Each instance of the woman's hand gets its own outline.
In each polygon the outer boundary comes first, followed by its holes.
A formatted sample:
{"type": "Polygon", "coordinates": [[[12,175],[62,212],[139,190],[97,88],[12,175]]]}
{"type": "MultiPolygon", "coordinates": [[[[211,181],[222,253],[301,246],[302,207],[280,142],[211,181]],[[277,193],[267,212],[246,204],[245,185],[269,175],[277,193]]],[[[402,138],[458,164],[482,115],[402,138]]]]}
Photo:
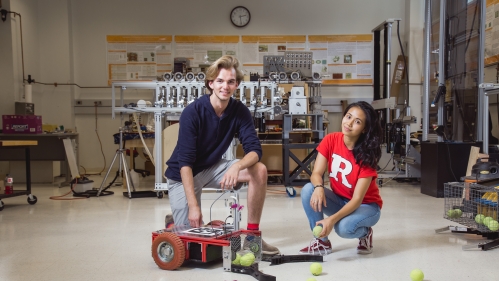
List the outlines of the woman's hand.
{"type": "Polygon", "coordinates": [[[318,238],[323,238],[328,236],[331,232],[335,224],[336,223],[332,221],[331,217],[329,217],[327,218],[316,222],[316,226],[318,225],[322,225],[323,229],[318,238]]]}
{"type": "Polygon", "coordinates": [[[310,204],[314,211],[317,212],[322,212],[322,206],[326,207],[326,199],[324,189],[323,187],[316,187],[311,197],[310,204]]]}

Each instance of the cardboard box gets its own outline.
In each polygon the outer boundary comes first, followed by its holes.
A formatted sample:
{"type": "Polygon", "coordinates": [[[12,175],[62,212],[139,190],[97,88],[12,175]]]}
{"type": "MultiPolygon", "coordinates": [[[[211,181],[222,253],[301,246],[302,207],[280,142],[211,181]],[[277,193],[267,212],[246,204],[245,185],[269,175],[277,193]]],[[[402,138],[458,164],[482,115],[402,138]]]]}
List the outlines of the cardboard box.
{"type": "Polygon", "coordinates": [[[3,123],[3,134],[39,134],[43,133],[42,128],[42,117],[37,115],[2,115],[3,123]]]}

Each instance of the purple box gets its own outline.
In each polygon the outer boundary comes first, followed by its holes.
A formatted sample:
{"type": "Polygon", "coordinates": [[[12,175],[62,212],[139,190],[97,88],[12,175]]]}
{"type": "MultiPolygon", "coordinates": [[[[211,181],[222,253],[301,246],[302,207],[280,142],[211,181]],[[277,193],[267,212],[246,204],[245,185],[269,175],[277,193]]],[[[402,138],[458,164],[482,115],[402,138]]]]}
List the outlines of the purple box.
{"type": "Polygon", "coordinates": [[[3,134],[39,134],[43,133],[42,128],[42,117],[37,115],[2,115],[3,123],[3,134]]]}

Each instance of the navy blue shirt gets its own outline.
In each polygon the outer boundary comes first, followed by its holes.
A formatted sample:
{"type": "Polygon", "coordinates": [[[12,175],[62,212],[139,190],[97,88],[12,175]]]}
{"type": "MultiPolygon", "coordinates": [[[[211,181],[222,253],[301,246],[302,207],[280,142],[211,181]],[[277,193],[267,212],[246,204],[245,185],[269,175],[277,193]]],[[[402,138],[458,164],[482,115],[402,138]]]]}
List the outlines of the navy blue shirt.
{"type": "Polygon", "coordinates": [[[185,108],[180,116],[178,141],[170,159],[166,163],[168,167],[164,175],[168,178],[177,181],[181,181],[180,169],[186,165],[192,168],[194,176],[205,169],[213,165],[219,161],[227,150],[236,133],[238,133],[238,137],[246,154],[253,151],[257,154],[260,161],[262,154],[262,148],[254,127],[253,120],[249,109],[238,100],[231,98],[227,107],[221,117],[217,116],[213,107],[210,102],[210,95],[204,95],[192,103],[185,108]]]}

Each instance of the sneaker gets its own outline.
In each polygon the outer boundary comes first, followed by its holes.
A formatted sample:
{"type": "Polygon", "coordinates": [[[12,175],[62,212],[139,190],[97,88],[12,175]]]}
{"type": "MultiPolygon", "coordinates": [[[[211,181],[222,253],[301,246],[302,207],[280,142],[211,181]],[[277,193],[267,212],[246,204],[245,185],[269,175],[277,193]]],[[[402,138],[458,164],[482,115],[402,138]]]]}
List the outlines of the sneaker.
{"type": "Polygon", "coordinates": [[[315,238],[311,240],[310,245],[304,248],[299,251],[301,254],[322,255],[326,255],[332,253],[332,249],[330,240],[324,242],[321,239],[315,238]]]}
{"type": "Polygon", "coordinates": [[[372,252],[373,245],[372,244],[372,239],[373,231],[371,227],[369,227],[368,233],[365,237],[361,238],[359,238],[359,244],[357,248],[357,253],[360,254],[371,254],[372,252]]]}
{"type": "Polygon", "coordinates": [[[168,229],[173,227],[174,226],[173,215],[171,214],[167,214],[165,217],[165,228],[168,229]]]}
{"type": "Polygon", "coordinates": [[[276,255],[280,254],[280,252],[278,248],[267,243],[262,239],[262,254],[265,255],[276,255]]]}
{"type": "MultiPolygon", "coordinates": [[[[264,255],[276,255],[280,254],[280,252],[278,248],[267,243],[262,239],[261,240],[262,245],[262,249],[261,253],[264,255]]],[[[251,249],[254,245],[254,243],[252,241],[254,237],[252,236],[248,236],[245,240],[243,244],[243,249],[246,250],[250,250],[254,251],[255,250],[251,249]]]]}

